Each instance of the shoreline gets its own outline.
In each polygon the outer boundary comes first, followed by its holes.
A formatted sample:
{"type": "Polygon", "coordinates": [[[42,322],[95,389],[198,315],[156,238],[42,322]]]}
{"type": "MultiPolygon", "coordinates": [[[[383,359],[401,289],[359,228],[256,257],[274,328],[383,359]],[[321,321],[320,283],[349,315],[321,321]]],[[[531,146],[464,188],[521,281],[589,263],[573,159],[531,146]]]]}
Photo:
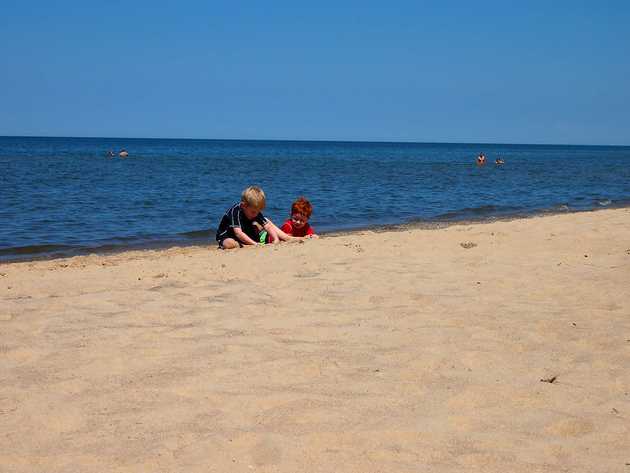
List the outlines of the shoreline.
{"type": "MultiPolygon", "coordinates": [[[[475,219],[431,220],[414,220],[407,222],[392,224],[382,224],[359,226],[348,229],[332,230],[319,233],[321,236],[332,237],[370,231],[376,232],[403,231],[418,229],[441,229],[459,225],[489,224],[496,222],[505,222],[557,215],[567,215],[630,208],[630,202],[624,202],[585,209],[567,210],[547,209],[518,213],[510,215],[488,216],[481,216],[475,219]]],[[[0,251],[0,265],[28,262],[47,261],[94,255],[99,256],[116,255],[122,253],[140,251],[162,251],[172,249],[197,248],[215,246],[213,230],[199,230],[178,234],[181,235],[203,233],[209,232],[209,240],[195,238],[188,242],[184,241],[178,241],[174,238],[165,238],[162,242],[157,238],[154,242],[125,245],[114,245],[110,244],[95,248],[85,247],[71,248],[66,251],[24,253],[24,256],[12,255],[3,256],[0,251]]],[[[45,245],[38,245],[44,247],[50,246],[54,247],[63,245],[45,245]]],[[[10,251],[9,247],[1,251],[10,251]]]]}

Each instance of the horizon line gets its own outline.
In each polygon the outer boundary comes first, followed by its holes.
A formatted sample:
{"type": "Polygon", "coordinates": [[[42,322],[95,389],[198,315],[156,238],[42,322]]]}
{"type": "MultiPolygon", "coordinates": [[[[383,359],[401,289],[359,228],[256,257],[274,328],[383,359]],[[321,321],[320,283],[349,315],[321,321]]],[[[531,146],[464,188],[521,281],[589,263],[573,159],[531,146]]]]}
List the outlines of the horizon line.
{"type": "Polygon", "coordinates": [[[183,138],[179,137],[140,137],[74,136],[48,135],[0,135],[0,138],[33,138],[56,139],[93,139],[116,140],[167,140],[174,141],[178,140],[195,141],[231,141],[286,142],[321,143],[388,144],[403,144],[466,145],[496,145],[519,146],[578,146],[601,147],[630,147],[630,144],[602,144],[548,143],[530,143],[504,142],[442,141],[384,140],[337,139],[312,139],[294,138],[290,139],[284,138],[199,138],[187,137],[183,138]]]}

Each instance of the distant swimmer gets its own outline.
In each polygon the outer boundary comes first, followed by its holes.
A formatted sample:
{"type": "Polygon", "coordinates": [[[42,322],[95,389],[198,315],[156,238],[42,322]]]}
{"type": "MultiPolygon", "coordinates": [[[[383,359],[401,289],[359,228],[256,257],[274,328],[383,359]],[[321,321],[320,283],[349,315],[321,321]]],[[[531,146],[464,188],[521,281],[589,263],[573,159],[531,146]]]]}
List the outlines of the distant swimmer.
{"type": "Polygon", "coordinates": [[[480,153],[476,161],[477,165],[482,166],[486,164],[486,158],[484,154],[482,153],[480,153]]]}
{"type": "Polygon", "coordinates": [[[500,158],[497,158],[495,161],[495,165],[502,165],[504,164],[504,160],[500,158]]]}
{"type": "Polygon", "coordinates": [[[107,154],[107,157],[111,157],[110,158],[115,156],[114,152],[110,150],[109,150],[107,154]]]}
{"type": "Polygon", "coordinates": [[[123,158],[128,157],[129,153],[125,150],[123,149],[118,153],[119,157],[123,158]]]}

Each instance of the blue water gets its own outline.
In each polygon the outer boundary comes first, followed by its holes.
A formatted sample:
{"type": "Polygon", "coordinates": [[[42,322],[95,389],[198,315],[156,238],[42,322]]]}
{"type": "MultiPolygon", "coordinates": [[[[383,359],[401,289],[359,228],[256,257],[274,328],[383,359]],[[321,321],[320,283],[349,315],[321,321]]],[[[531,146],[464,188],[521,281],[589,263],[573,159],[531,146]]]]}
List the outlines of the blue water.
{"type": "Polygon", "coordinates": [[[571,211],[630,205],[630,147],[387,143],[127,139],[41,138],[0,137],[0,259],[7,260],[158,244],[163,245],[196,243],[214,240],[214,232],[224,211],[239,199],[241,190],[249,184],[259,185],[266,191],[268,204],[265,214],[280,224],[286,218],[293,198],[305,194],[315,206],[311,223],[319,232],[422,221],[444,221],[480,219],[554,211],[571,211]],[[129,158],[106,158],[107,150],[128,149],[129,158]],[[481,169],[473,163],[482,150],[490,163],[481,169]],[[496,157],[503,157],[507,164],[497,168],[493,163],[496,157]]]}

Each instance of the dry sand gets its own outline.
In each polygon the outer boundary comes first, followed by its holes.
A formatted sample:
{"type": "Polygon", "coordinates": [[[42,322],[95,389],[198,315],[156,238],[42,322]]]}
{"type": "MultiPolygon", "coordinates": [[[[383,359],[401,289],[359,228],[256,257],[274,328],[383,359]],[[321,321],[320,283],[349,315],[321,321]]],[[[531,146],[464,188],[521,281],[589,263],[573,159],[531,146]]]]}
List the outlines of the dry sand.
{"type": "Polygon", "coordinates": [[[213,248],[185,248],[0,265],[0,472],[516,472],[630,472],[630,208],[425,230],[356,233],[297,244],[222,252],[213,248]]]}

